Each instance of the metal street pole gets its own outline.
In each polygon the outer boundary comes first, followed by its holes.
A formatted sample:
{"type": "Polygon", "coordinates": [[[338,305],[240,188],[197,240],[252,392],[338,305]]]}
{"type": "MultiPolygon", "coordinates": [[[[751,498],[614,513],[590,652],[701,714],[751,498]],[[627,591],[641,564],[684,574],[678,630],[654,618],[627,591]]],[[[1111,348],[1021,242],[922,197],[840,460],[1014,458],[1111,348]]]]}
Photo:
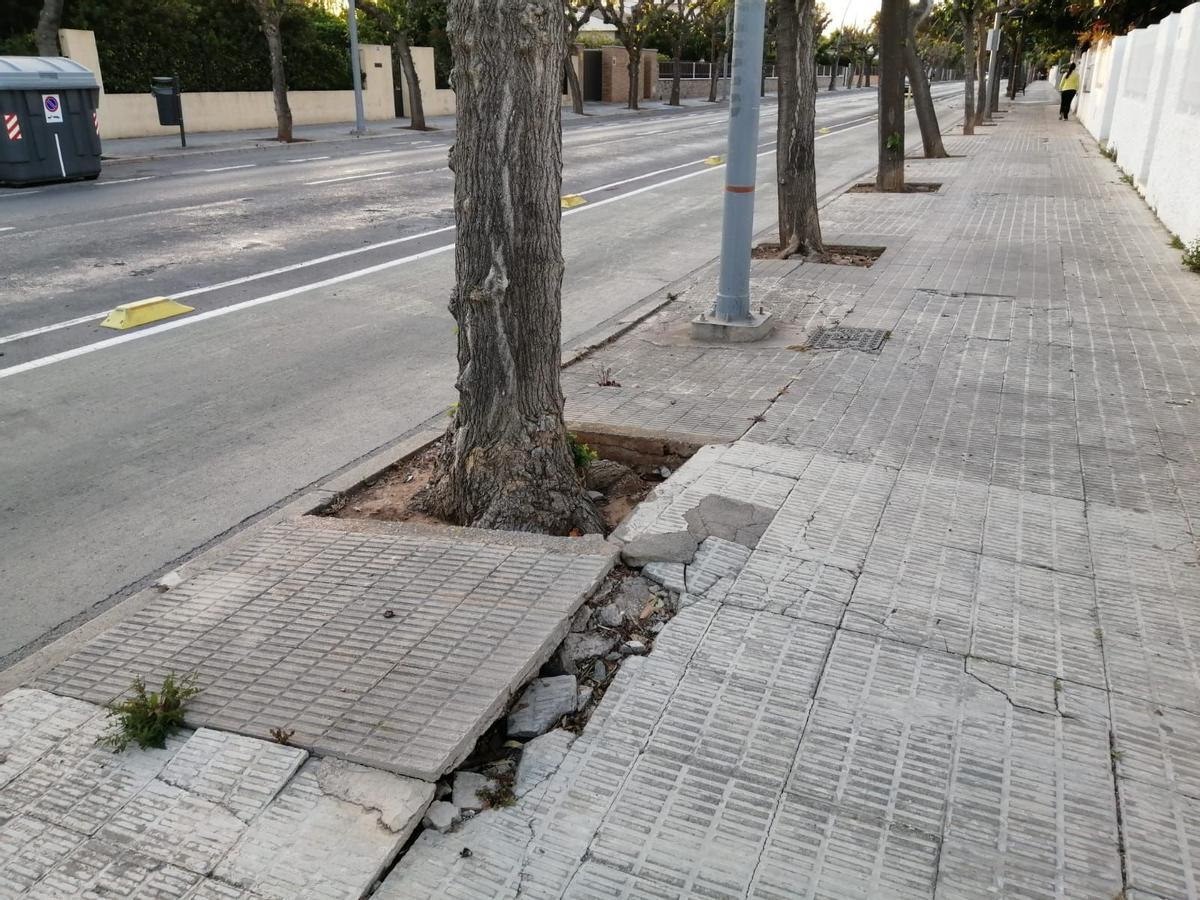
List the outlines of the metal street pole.
{"type": "Polygon", "coordinates": [[[356,117],[356,122],[353,134],[360,135],[365,134],[364,109],[362,93],[362,81],[356,15],[355,0],[348,0],[348,23],[352,74],[356,117]]]}
{"type": "Polygon", "coordinates": [[[735,10],[732,85],[729,121],[719,287],[713,316],[718,323],[750,324],[753,320],[750,311],[749,283],[755,192],[760,101],[759,92],[764,36],[765,0],[737,0],[735,10]]]}

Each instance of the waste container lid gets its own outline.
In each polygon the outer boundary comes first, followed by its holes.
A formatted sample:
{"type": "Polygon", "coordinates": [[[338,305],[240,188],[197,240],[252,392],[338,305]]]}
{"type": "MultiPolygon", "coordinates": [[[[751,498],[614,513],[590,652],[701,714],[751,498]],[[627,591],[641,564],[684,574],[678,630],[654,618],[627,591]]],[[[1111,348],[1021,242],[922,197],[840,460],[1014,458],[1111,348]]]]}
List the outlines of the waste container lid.
{"type": "Polygon", "coordinates": [[[99,86],[93,73],[88,68],[73,60],[61,57],[0,56],[0,90],[93,89],[99,86]]]}

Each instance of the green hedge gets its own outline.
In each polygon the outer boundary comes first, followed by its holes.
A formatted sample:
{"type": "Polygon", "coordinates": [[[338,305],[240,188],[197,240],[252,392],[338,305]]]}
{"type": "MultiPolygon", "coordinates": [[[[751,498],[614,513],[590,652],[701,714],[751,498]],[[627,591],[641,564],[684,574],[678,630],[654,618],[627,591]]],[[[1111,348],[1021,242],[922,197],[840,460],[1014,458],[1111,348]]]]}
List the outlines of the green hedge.
{"type": "MultiPolygon", "coordinates": [[[[145,92],[151,76],[179,74],[185,91],[258,91],[271,89],[268,54],[256,15],[245,0],[87,0],[67,0],[62,27],[94,30],[106,89],[113,93],[145,92]]],[[[284,16],[282,27],[288,85],[292,90],[338,90],[352,87],[346,20],[314,5],[298,2],[284,16]]],[[[0,52],[33,52],[32,34],[40,4],[26,0],[0,0],[0,52]]]]}

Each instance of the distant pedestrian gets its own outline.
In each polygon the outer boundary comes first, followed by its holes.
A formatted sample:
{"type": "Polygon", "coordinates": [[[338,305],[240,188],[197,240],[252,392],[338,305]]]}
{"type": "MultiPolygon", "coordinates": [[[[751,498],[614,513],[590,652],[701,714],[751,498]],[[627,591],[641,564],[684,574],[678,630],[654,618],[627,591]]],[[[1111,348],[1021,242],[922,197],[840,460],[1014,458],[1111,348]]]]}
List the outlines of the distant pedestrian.
{"type": "Polygon", "coordinates": [[[1059,89],[1061,93],[1060,113],[1059,118],[1063,120],[1068,120],[1072,103],[1079,89],[1080,82],[1075,63],[1070,63],[1067,68],[1059,84],[1059,89]]]}

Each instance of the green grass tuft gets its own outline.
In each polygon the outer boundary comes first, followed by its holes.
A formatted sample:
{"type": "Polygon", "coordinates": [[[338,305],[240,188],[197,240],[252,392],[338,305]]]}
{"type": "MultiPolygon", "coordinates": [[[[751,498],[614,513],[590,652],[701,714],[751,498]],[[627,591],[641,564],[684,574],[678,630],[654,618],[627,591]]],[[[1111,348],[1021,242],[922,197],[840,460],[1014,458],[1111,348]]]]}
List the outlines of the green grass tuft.
{"type": "Polygon", "coordinates": [[[184,712],[187,701],[199,693],[194,672],[180,679],[172,672],[165,676],[160,692],[148,692],[144,680],[138,676],[131,685],[132,696],[109,705],[108,716],[116,721],[113,732],[101,739],[101,743],[117,752],[122,752],[135,742],[140,748],[164,748],[167,736],[184,725],[184,712]]]}

